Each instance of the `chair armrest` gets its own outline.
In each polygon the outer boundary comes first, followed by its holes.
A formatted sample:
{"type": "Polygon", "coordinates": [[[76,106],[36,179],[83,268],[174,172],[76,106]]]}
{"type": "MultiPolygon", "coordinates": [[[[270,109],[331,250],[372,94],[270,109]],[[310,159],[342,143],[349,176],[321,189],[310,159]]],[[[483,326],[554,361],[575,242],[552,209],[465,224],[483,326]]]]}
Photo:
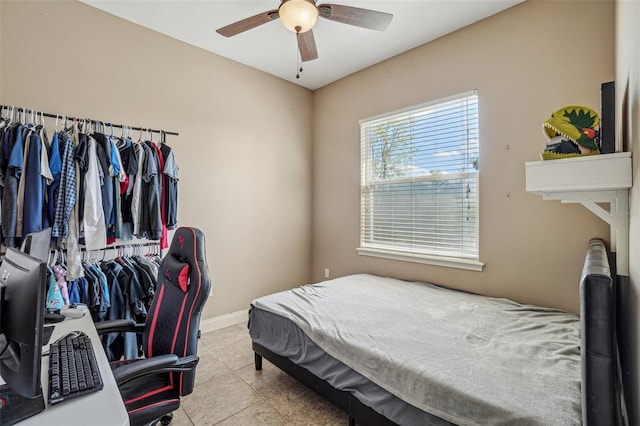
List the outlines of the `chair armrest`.
{"type": "Polygon", "coordinates": [[[98,334],[104,334],[114,332],[130,332],[141,333],[144,329],[144,323],[137,323],[132,320],[119,319],[117,320],[111,320],[99,322],[95,323],[95,327],[98,334]]]}
{"type": "Polygon", "coordinates": [[[156,374],[173,371],[190,371],[198,364],[199,358],[197,355],[192,355],[181,358],[173,354],[166,354],[137,360],[134,362],[124,364],[113,369],[113,374],[118,386],[137,378],[147,375],[156,374]]]}

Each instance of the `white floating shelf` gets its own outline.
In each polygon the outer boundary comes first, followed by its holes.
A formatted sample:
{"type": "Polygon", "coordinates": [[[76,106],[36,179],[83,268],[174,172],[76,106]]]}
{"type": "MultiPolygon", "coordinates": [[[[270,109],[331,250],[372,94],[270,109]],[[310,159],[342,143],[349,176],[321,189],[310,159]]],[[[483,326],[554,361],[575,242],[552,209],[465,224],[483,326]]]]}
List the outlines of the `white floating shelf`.
{"type": "Polygon", "coordinates": [[[607,154],[542,161],[530,162],[525,163],[526,177],[526,191],[540,195],[546,200],[558,200],[564,203],[580,203],[610,225],[611,229],[611,250],[617,252],[617,275],[629,275],[629,258],[628,254],[629,240],[629,200],[628,191],[632,184],[632,163],[630,151],[621,153],[607,154]],[[609,210],[604,209],[600,204],[609,203],[609,210]]]}
{"type": "Polygon", "coordinates": [[[526,191],[537,193],[604,190],[628,188],[632,187],[631,158],[631,152],[617,153],[532,162],[525,163],[526,171],[526,191]]]}

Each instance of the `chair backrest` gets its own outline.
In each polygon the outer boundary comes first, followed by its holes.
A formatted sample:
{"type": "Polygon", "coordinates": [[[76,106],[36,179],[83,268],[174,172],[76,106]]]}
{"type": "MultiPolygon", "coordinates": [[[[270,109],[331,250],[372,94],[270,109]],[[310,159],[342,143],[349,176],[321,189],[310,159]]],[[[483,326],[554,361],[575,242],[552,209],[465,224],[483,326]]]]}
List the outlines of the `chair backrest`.
{"type": "MultiPolygon", "coordinates": [[[[210,292],[211,283],[206,260],[204,234],[199,229],[192,227],[181,227],[176,230],[167,254],[163,259],[159,267],[155,295],[148,313],[143,334],[143,347],[146,358],[164,354],[175,354],[180,357],[197,354],[197,350],[200,316],[210,292]]],[[[172,382],[182,396],[192,392],[195,381],[195,369],[188,372],[172,372],[172,382]]]]}

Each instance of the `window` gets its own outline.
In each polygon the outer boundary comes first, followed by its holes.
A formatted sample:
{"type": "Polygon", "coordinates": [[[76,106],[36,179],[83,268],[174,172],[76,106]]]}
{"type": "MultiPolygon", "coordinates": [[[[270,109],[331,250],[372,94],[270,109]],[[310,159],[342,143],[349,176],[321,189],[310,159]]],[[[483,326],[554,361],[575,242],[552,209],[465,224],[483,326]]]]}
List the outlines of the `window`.
{"type": "Polygon", "coordinates": [[[361,238],[359,254],[370,255],[481,271],[483,264],[478,261],[479,234],[478,187],[479,143],[477,95],[475,91],[360,121],[361,123],[361,238]]]}

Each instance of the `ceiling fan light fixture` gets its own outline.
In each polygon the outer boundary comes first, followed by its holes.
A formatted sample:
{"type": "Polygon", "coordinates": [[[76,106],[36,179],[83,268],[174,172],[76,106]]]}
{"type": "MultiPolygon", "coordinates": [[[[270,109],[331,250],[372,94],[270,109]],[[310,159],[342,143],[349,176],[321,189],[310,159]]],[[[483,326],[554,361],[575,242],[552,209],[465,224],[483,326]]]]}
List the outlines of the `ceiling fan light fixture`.
{"type": "Polygon", "coordinates": [[[280,19],[284,27],[295,33],[303,33],[310,30],[316,23],[318,16],[318,10],[313,0],[283,0],[278,10],[280,19]]]}

